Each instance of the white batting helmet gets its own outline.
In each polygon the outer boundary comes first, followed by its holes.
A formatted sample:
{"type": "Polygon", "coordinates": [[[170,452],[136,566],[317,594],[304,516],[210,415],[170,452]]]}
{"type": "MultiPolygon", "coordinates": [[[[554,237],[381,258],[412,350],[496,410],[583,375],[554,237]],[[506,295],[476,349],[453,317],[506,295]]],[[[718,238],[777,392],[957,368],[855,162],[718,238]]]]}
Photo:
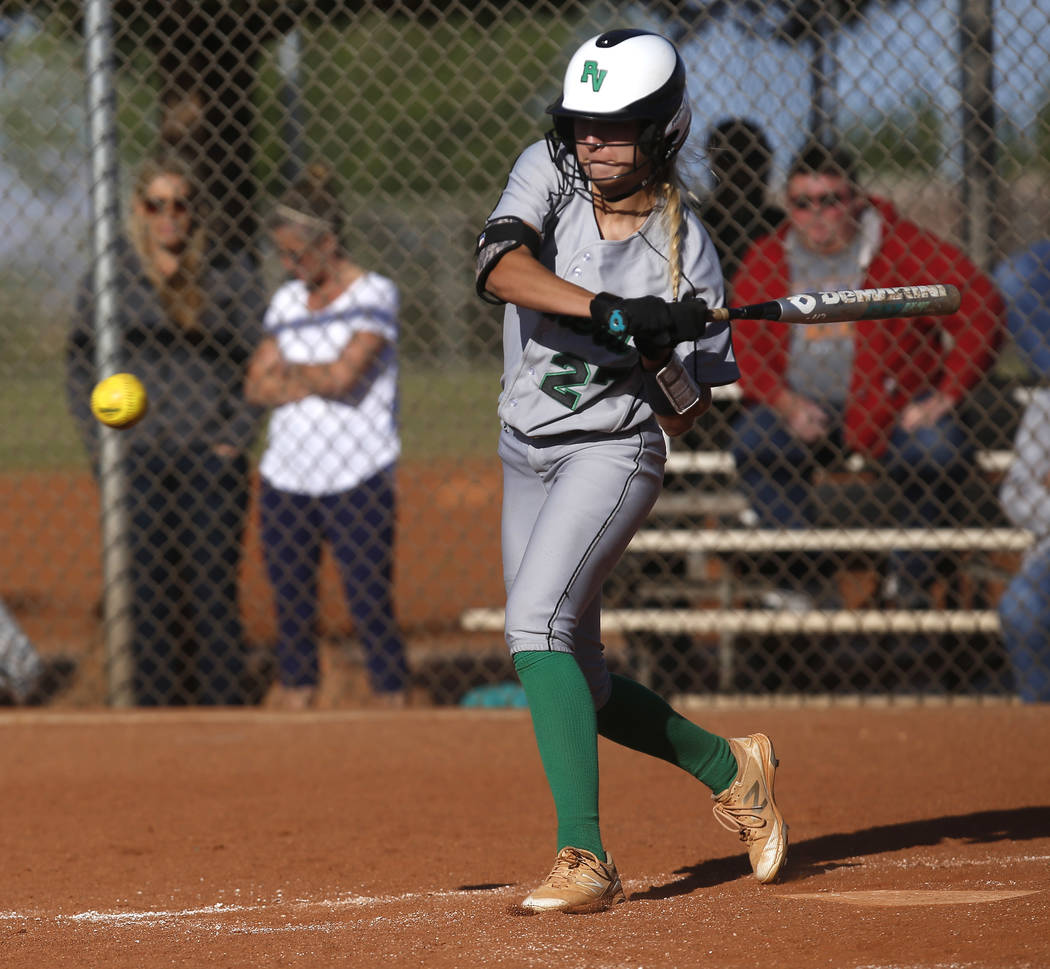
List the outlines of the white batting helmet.
{"type": "Polygon", "coordinates": [[[670,161],[683,145],[690,130],[691,112],[687,96],[684,65],[674,45],[659,34],[635,29],[621,29],[606,32],[585,42],[571,58],[565,73],[562,95],[546,109],[553,117],[556,137],[574,153],[574,118],[616,121],[637,120],[643,122],[638,144],[647,157],[658,167],[670,161]]]}

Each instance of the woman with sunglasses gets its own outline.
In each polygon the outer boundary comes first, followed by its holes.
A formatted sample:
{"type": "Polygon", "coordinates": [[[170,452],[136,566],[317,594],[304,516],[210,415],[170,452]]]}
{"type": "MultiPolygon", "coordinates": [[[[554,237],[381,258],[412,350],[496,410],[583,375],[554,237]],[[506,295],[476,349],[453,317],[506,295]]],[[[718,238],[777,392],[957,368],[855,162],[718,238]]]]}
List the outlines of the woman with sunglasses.
{"type": "MultiPolygon", "coordinates": [[[[112,368],[137,374],[150,394],[148,417],[126,432],[125,467],[133,589],[132,609],[133,691],[138,705],[257,703],[261,691],[250,674],[237,599],[237,584],[249,493],[248,449],[258,432],[261,412],[243,399],[243,381],[248,359],[260,339],[265,295],[260,279],[248,262],[220,252],[209,238],[192,170],[179,155],[159,153],[142,164],[132,189],[125,236],[116,244],[116,322],[120,347],[112,368]]],[[[91,390],[97,379],[93,297],[89,275],[80,287],[67,353],[69,403],[90,454],[97,462],[100,428],[88,409],[91,390]]]]}
{"type": "Polygon", "coordinates": [[[260,470],[260,509],[262,541],[277,614],[279,686],[272,698],[275,705],[298,710],[317,704],[320,676],[317,635],[318,579],[322,544],[328,543],[342,579],[346,601],[364,652],[369,684],[378,704],[403,706],[407,676],[403,641],[393,612],[392,569],[395,516],[394,467],[400,451],[397,417],[397,354],[399,294],[394,282],[355,263],[343,243],[345,216],[334,179],[325,165],[313,165],[276,205],[270,223],[271,238],[289,279],[273,296],[265,318],[266,337],[251,361],[245,390],[250,401],[273,409],[260,470]]]}

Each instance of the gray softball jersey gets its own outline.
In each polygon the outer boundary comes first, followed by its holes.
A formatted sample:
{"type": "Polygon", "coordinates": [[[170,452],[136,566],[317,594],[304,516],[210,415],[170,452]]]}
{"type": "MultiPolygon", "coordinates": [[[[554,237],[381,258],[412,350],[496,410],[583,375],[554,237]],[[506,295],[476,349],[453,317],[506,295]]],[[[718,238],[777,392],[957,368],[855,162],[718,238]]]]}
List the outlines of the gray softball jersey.
{"type": "MultiPolygon", "coordinates": [[[[598,338],[586,332],[586,321],[557,318],[508,303],[504,318],[504,369],[499,411],[502,422],[529,436],[540,437],[569,432],[620,432],[639,427],[653,416],[644,394],[637,352],[630,343],[598,338]]],[[[622,241],[601,238],[590,199],[573,191],[551,158],[545,141],[529,146],[516,160],[503,193],[489,219],[516,216],[542,232],[540,261],[557,275],[593,292],[608,291],[625,298],[653,295],[671,299],[669,240],[660,210],[654,211],[639,231],[622,241]]],[[[683,208],[684,229],[682,275],[679,298],[701,297],[711,306],[724,306],[723,279],[715,248],[704,227],[690,210],[683,208]]],[[[675,350],[698,384],[719,386],[739,380],[728,323],[711,323],[701,341],[681,345],[675,350]]]]}

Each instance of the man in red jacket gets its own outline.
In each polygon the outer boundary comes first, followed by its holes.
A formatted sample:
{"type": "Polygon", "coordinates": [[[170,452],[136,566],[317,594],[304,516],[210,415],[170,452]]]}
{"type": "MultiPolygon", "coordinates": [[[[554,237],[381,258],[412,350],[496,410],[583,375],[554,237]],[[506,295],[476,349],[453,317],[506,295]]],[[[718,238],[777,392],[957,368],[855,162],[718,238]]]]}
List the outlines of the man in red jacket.
{"type": "MultiPolygon", "coordinates": [[[[956,412],[960,400],[991,364],[1004,324],[1004,306],[992,282],[956,248],[898,215],[888,202],[866,196],[857,185],[855,160],[847,150],[809,143],[792,162],[787,183],[788,222],[752,246],[733,280],[734,304],[745,305],[799,292],[936,283],[954,284],[962,293],[961,309],[954,315],[798,326],[762,321],[735,321],[733,337],[746,407],[734,426],[734,456],[761,526],[803,528],[815,521],[811,474],[821,464],[850,452],[881,461],[895,486],[891,520],[905,528],[937,525],[949,498],[969,473],[974,450],[956,412]]],[[[923,603],[934,575],[929,554],[896,553],[893,573],[904,605],[923,603]]]]}

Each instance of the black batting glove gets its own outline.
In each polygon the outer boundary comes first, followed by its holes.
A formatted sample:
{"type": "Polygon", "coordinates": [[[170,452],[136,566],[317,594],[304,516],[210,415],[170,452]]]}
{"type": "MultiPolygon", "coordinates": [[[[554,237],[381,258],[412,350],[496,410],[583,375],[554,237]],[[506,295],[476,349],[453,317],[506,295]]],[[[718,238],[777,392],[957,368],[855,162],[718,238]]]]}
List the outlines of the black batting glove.
{"type": "Polygon", "coordinates": [[[668,309],[671,319],[674,338],[673,346],[686,342],[692,342],[700,339],[704,336],[708,320],[708,306],[705,300],[699,297],[692,297],[679,302],[668,302],[668,309]]]}
{"type": "Polygon", "coordinates": [[[616,336],[631,335],[639,352],[650,359],[658,358],[680,343],[697,339],[703,334],[706,323],[707,303],[701,299],[691,299],[684,302],[669,302],[653,296],[630,299],[623,299],[604,292],[594,297],[590,305],[591,318],[604,330],[616,336]]]}

